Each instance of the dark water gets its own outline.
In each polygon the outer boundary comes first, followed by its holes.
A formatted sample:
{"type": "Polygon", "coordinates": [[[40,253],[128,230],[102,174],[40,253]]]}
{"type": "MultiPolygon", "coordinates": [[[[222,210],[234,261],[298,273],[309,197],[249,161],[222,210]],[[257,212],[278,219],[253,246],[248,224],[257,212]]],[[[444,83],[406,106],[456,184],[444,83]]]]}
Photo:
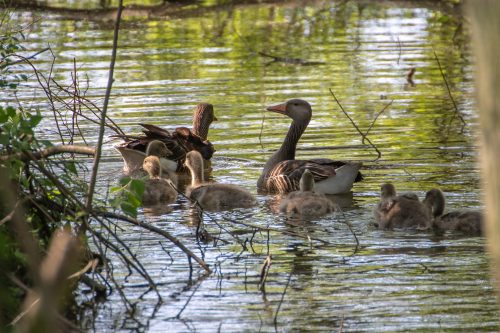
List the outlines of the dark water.
{"type": "MultiPolygon", "coordinates": [[[[412,232],[380,231],[370,226],[373,208],[378,199],[380,183],[391,181],[402,191],[415,191],[422,197],[427,189],[439,186],[446,194],[449,209],[481,209],[480,179],[477,167],[477,119],[473,99],[473,67],[466,26],[459,14],[410,1],[388,3],[348,1],[248,5],[207,10],[181,18],[127,16],[123,22],[109,114],[126,132],[139,132],[137,122],[149,122],[169,128],[190,124],[193,105],[203,100],[213,104],[219,121],[212,125],[209,137],[216,147],[212,176],[217,181],[239,184],[256,193],[255,184],[264,162],[281,143],[290,120],[263,112],[266,106],[294,98],[304,98],[313,105],[313,118],[299,145],[297,158],[322,157],[363,161],[365,180],[355,185],[352,194],[338,198],[344,212],[298,225],[287,224],[285,218],[272,212],[277,198],[260,195],[257,209],[214,214],[204,219],[209,231],[218,236],[222,224],[221,243],[197,243],[188,203],[180,197],[167,215],[139,217],[175,235],[207,262],[215,272],[208,276],[195,266],[191,276],[186,256],[165,239],[139,228],[123,225],[119,233],[156,281],[164,301],[158,308],[155,293],[146,293],[146,282],[136,274],[129,276],[118,259],[114,258],[115,275],[129,298],[138,301],[137,313],[130,319],[116,291],[94,311],[82,314],[81,325],[88,331],[126,331],[134,329],[156,332],[317,331],[372,332],[415,331],[500,331],[500,323],[489,275],[483,238],[466,238],[448,234],[442,237],[412,232]],[[382,156],[366,145],[333,99],[330,88],[360,128],[366,131],[382,108],[393,101],[378,119],[368,135],[382,156]],[[325,241],[309,240],[275,231],[254,233],[237,221],[298,233],[325,241]],[[265,293],[258,290],[260,268],[267,254],[273,255],[265,293]],[[272,61],[258,52],[316,62],[308,66],[272,61]],[[433,52],[438,56],[458,109],[458,118],[433,52]],[[411,67],[417,68],[412,86],[405,77],[411,67]],[[346,223],[351,223],[360,243],[358,247],[346,223]]],[[[79,74],[89,76],[88,97],[100,103],[107,80],[112,34],[111,22],[75,20],[57,14],[14,12],[14,20],[25,23],[40,15],[27,39],[27,55],[50,44],[56,57],[55,78],[69,79],[75,57],[79,74]]],[[[100,191],[101,196],[120,177],[121,161],[113,146],[116,142],[105,142],[100,191]]],[[[57,141],[53,123],[47,117],[42,135],[57,141]]],[[[89,141],[95,140],[97,132],[92,124],[80,123],[89,141]]],[[[48,70],[52,58],[45,52],[34,63],[48,70]]],[[[26,96],[20,95],[46,110],[41,93],[35,100],[26,88],[26,96]]]]}

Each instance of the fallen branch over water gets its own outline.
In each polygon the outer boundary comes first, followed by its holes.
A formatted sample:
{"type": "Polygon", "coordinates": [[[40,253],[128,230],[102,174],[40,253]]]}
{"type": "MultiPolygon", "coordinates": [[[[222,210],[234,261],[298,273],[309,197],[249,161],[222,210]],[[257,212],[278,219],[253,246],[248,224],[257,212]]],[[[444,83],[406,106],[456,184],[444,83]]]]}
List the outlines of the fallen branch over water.
{"type": "Polygon", "coordinates": [[[32,160],[36,161],[37,160],[43,159],[53,155],[65,153],[69,153],[95,156],[95,148],[90,146],[68,145],[55,145],[39,151],[32,152],[28,155],[23,152],[18,153],[9,155],[0,155],[0,161],[6,161],[13,158],[26,162],[32,160]]]}

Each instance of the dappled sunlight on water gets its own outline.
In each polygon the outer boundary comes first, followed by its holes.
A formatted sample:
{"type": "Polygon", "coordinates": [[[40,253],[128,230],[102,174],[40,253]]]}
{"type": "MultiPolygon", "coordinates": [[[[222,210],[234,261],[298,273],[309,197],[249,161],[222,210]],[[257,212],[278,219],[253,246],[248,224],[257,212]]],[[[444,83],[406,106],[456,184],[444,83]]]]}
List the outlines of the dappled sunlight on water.
{"type": "MultiPolygon", "coordinates": [[[[217,150],[213,158],[211,178],[217,181],[238,184],[256,193],[255,184],[265,160],[280,146],[291,120],[265,111],[265,107],[292,98],[305,98],[313,106],[313,118],[298,147],[297,158],[323,157],[363,161],[364,181],[355,185],[351,194],[332,198],[343,209],[339,213],[310,221],[290,222],[276,212],[277,197],[259,195],[257,208],[205,214],[205,241],[195,240],[199,218],[182,195],[164,212],[141,210],[140,218],[173,234],[206,261],[215,272],[207,277],[194,263],[191,272],[186,255],[167,240],[135,226],[122,225],[116,230],[158,284],[164,302],[158,308],[156,295],[147,292],[147,284],[138,274],[129,275],[114,256],[114,272],[132,301],[141,297],[134,320],[128,318],[116,291],[98,307],[97,315],[86,312],[81,318],[95,317],[95,321],[81,319],[85,329],[99,331],[136,329],[162,332],[267,331],[341,331],[348,332],[439,331],[500,331],[500,323],[489,275],[483,238],[469,238],[448,234],[441,237],[426,233],[378,230],[371,225],[381,183],[392,181],[401,192],[415,191],[422,199],[426,190],[439,186],[445,193],[450,209],[481,209],[476,139],[477,121],[474,110],[471,56],[459,15],[426,8],[417,2],[389,3],[350,2],[252,5],[205,11],[201,16],[182,18],[126,18],[122,25],[114,85],[108,113],[126,133],[139,132],[139,121],[170,128],[190,125],[193,106],[202,101],[213,103],[218,121],[213,123],[208,136],[217,150]],[[393,101],[376,121],[367,136],[382,154],[378,161],[376,150],[362,143],[361,137],[332,98],[330,87],[359,128],[366,132],[381,109],[393,101]],[[432,52],[436,51],[465,125],[463,130],[432,52]],[[275,62],[258,52],[322,63],[305,66],[275,62]],[[258,289],[261,264],[269,253],[273,257],[264,293],[258,289]],[[405,76],[411,67],[416,67],[413,87],[405,76]],[[273,228],[271,232],[254,231],[249,225],[273,228]],[[359,240],[358,246],[349,225],[359,240]]],[[[51,14],[35,24],[28,39],[29,53],[50,43],[56,58],[56,78],[69,77],[75,56],[79,73],[90,78],[87,96],[101,104],[109,63],[112,25],[96,21],[77,22],[51,14]]],[[[107,141],[104,146],[100,196],[121,177],[122,160],[112,146],[119,141],[107,141]]],[[[51,111],[34,99],[46,116],[43,135],[56,141],[51,111]]],[[[94,125],[81,121],[81,129],[92,143],[97,135],[94,125]]],[[[45,69],[51,65],[49,54],[42,54],[35,63],[45,69]]],[[[27,20],[29,15],[19,15],[19,21],[27,20]]]]}

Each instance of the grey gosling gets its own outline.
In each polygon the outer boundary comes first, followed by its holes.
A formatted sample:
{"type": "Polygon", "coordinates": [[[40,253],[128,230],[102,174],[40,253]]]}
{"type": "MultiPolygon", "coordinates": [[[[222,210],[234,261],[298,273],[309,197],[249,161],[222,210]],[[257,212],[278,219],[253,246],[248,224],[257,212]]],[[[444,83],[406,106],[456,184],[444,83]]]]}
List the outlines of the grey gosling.
{"type": "Polygon", "coordinates": [[[484,234],[484,218],[482,213],[478,211],[453,211],[443,215],[445,204],[445,198],[443,192],[438,189],[432,189],[427,192],[424,202],[431,207],[433,218],[434,216],[433,225],[434,232],[441,234],[447,231],[451,231],[461,233],[470,236],[480,236],[484,234]]]}
{"type": "Polygon", "coordinates": [[[386,183],[381,186],[381,200],[375,209],[374,213],[376,222],[374,225],[380,229],[391,229],[395,228],[410,229],[427,230],[431,228],[432,219],[430,207],[419,201],[415,193],[411,193],[397,196],[394,184],[386,183]]]}
{"type": "Polygon", "coordinates": [[[171,180],[175,187],[178,182],[178,177],[176,173],[172,169],[176,167],[177,164],[170,159],[172,153],[167,147],[165,143],[159,140],[152,140],[148,145],[145,152],[146,156],[155,156],[159,157],[161,167],[162,171],[162,176],[171,180]]]}
{"type": "Polygon", "coordinates": [[[192,180],[190,185],[186,190],[186,195],[190,198],[197,201],[203,209],[210,210],[225,210],[237,208],[248,208],[256,205],[256,199],[250,192],[238,186],[230,184],[208,183],[204,183],[203,168],[203,159],[200,153],[196,151],[189,151],[186,156],[185,166],[190,170],[192,180]]]}
{"type": "Polygon", "coordinates": [[[156,156],[152,155],[146,157],[143,162],[143,168],[148,174],[149,178],[145,182],[145,189],[143,195],[142,202],[144,206],[147,206],[173,202],[177,196],[177,192],[170,184],[168,180],[162,177],[162,169],[160,165],[160,159],[156,156]]]}
{"type": "Polygon", "coordinates": [[[307,169],[305,169],[301,177],[299,184],[300,190],[289,193],[286,198],[283,199],[280,205],[280,211],[285,213],[290,217],[302,216],[309,217],[320,217],[337,210],[336,205],[323,194],[314,192],[314,187],[315,183],[313,174],[307,169]]]}

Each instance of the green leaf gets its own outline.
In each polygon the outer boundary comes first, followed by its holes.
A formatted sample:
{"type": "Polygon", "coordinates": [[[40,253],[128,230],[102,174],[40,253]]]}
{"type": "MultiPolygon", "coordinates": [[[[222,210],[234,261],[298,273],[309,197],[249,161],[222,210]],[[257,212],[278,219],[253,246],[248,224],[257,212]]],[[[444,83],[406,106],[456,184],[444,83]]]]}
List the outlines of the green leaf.
{"type": "Polygon", "coordinates": [[[129,204],[133,205],[135,207],[139,207],[141,204],[142,200],[142,196],[138,197],[135,193],[131,192],[128,192],[127,196],[127,200],[129,204]]]}
{"type": "Polygon", "coordinates": [[[6,110],[4,110],[1,106],[0,108],[0,123],[4,123],[8,121],[8,117],[9,118],[7,113],[6,110]]]}
{"type": "Polygon", "coordinates": [[[6,109],[6,111],[8,115],[10,118],[14,118],[16,115],[16,109],[14,107],[10,106],[9,105],[6,109]]]}
{"type": "Polygon", "coordinates": [[[42,116],[39,114],[32,116],[29,122],[32,127],[36,127],[40,122],[42,120],[42,116]]]}
{"type": "Polygon", "coordinates": [[[119,180],[120,185],[124,186],[128,185],[128,184],[131,180],[131,178],[129,177],[124,177],[119,180]]]}
{"type": "Polygon", "coordinates": [[[115,193],[121,191],[122,191],[122,187],[115,186],[110,188],[110,193],[115,193]]]}
{"type": "Polygon", "coordinates": [[[133,205],[128,202],[124,201],[125,202],[122,202],[120,206],[123,212],[127,215],[131,216],[135,218],[137,215],[137,207],[133,205]]]}
{"type": "Polygon", "coordinates": [[[138,179],[132,179],[130,183],[130,190],[134,193],[139,197],[142,197],[143,194],[145,189],[145,184],[142,180],[138,179]]]}
{"type": "Polygon", "coordinates": [[[67,170],[76,175],[77,174],[77,170],[74,162],[72,161],[71,161],[66,164],[66,166],[67,170]]]}

